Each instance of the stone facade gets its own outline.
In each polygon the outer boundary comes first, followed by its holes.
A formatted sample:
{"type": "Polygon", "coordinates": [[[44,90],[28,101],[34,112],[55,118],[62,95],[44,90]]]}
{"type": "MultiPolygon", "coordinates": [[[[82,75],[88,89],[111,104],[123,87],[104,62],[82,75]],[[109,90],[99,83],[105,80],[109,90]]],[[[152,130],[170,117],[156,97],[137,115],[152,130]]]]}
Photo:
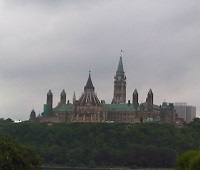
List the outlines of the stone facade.
{"type": "Polygon", "coordinates": [[[123,68],[122,57],[120,57],[120,59],[117,71],[116,70],[116,74],[114,78],[115,79],[114,82],[114,94],[112,102],[113,104],[115,103],[119,104],[120,103],[126,103],[126,78],[125,73],[123,68]]]}
{"type": "MultiPolygon", "coordinates": [[[[40,116],[39,121],[44,122],[110,122],[127,123],[150,122],[158,122],[175,123],[177,116],[176,112],[174,108],[173,104],[169,104],[165,102],[161,105],[155,105],[153,101],[153,93],[151,88],[147,94],[146,102],[138,104],[138,93],[136,88],[133,93],[132,101],[131,103],[129,99],[126,104],[126,78],[125,73],[123,68],[122,57],[120,57],[119,64],[116,73],[114,77],[114,88],[113,99],[111,104],[106,104],[102,99],[101,103],[95,92],[95,89],[92,82],[90,73],[82,94],[80,98],[76,100],[75,92],[73,98],[73,103],[67,102],[66,104],[66,94],[64,90],[60,93],[60,101],[57,106],[53,109],[53,94],[50,89],[47,94],[47,102],[44,106],[44,110],[41,117],[40,116]]],[[[33,120],[33,112],[30,120],[33,120]]]]}
{"type": "Polygon", "coordinates": [[[72,115],[72,122],[104,122],[105,120],[105,113],[99,100],[94,90],[95,89],[92,82],[90,74],[89,73],[89,77],[85,87],[84,86],[84,91],[79,100],[74,103],[74,111],[72,115]]]}

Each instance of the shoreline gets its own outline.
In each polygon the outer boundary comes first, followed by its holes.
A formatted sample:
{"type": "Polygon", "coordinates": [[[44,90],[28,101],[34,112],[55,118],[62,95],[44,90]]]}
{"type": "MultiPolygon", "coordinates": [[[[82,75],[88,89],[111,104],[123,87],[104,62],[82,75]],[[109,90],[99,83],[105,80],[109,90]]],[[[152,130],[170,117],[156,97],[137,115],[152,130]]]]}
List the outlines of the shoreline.
{"type": "Polygon", "coordinates": [[[133,168],[123,167],[107,168],[97,168],[81,167],[72,167],[56,166],[42,166],[42,170],[173,170],[173,168],[133,168]]]}

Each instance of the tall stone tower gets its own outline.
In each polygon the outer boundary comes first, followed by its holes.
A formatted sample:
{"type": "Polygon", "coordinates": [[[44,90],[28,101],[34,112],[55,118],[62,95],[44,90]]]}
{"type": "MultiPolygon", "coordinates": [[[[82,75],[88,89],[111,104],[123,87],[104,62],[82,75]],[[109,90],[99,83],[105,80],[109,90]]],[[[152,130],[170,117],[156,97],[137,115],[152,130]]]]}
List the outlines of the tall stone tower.
{"type": "Polygon", "coordinates": [[[123,67],[122,59],[121,55],[120,58],[117,71],[116,70],[116,74],[114,78],[114,94],[113,98],[112,103],[118,103],[116,104],[122,103],[126,103],[126,78],[123,67]]]}
{"type": "Polygon", "coordinates": [[[139,106],[138,99],[138,93],[136,88],[133,93],[133,102],[132,100],[133,105],[135,108],[136,110],[138,106],[139,106]]]}
{"type": "Polygon", "coordinates": [[[53,94],[50,89],[47,94],[47,105],[49,106],[50,110],[52,110],[53,102],[53,94]]]}
{"type": "Polygon", "coordinates": [[[60,98],[60,104],[66,104],[66,93],[64,89],[63,90],[61,93],[60,98]]]}
{"type": "Polygon", "coordinates": [[[76,104],[76,95],[74,90],[73,99],[73,104],[76,104]]]}
{"type": "Polygon", "coordinates": [[[151,89],[150,89],[147,95],[147,103],[151,105],[153,105],[153,93],[151,89]]]}
{"type": "Polygon", "coordinates": [[[149,111],[153,111],[153,93],[151,89],[150,89],[147,95],[147,97],[146,101],[148,106],[147,106],[149,111]]]}

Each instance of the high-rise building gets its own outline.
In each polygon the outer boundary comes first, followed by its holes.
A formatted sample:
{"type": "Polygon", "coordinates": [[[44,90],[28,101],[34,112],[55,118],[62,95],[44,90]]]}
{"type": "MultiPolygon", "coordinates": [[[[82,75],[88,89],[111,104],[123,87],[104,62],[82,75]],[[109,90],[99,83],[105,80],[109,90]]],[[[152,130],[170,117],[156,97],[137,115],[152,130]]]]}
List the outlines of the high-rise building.
{"type": "Polygon", "coordinates": [[[179,102],[173,103],[174,105],[174,107],[178,115],[178,118],[180,118],[184,119],[185,122],[188,123],[192,121],[196,116],[196,108],[195,106],[187,105],[187,103],[183,102],[179,102]]]}

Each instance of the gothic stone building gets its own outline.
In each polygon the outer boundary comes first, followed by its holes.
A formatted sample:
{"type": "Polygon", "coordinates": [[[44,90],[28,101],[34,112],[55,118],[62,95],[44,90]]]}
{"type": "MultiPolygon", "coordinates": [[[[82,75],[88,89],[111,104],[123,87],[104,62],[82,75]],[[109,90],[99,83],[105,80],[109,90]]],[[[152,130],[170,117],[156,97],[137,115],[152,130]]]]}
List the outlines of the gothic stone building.
{"type": "Polygon", "coordinates": [[[114,77],[114,89],[113,98],[111,104],[106,104],[102,99],[101,103],[95,92],[90,73],[82,94],[80,98],[76,100],[75,92],[74,94],[72,103],[66,101],[66,94],[64,90],[60,93],[60,101],[57,106],[53,109],[53,94],[50,89],[47,95],[47,101],[44,106],[44,110],[39,120],[43,122],[121,122],[125,123],[148,122],[161,122],[174,123],[177,117],[173,104],[168,104],[165,102],[161,105],[155,105],[153,101],[153,93],[151,89],[149,91],[145,102],[139,104],[138,99],[138,93],[136,89],[133,91],[132,101],[128,100],[126,104],[126,78],[125,73],[123,68],[122,57],[120,58],[116,74],[114,77]]]}

